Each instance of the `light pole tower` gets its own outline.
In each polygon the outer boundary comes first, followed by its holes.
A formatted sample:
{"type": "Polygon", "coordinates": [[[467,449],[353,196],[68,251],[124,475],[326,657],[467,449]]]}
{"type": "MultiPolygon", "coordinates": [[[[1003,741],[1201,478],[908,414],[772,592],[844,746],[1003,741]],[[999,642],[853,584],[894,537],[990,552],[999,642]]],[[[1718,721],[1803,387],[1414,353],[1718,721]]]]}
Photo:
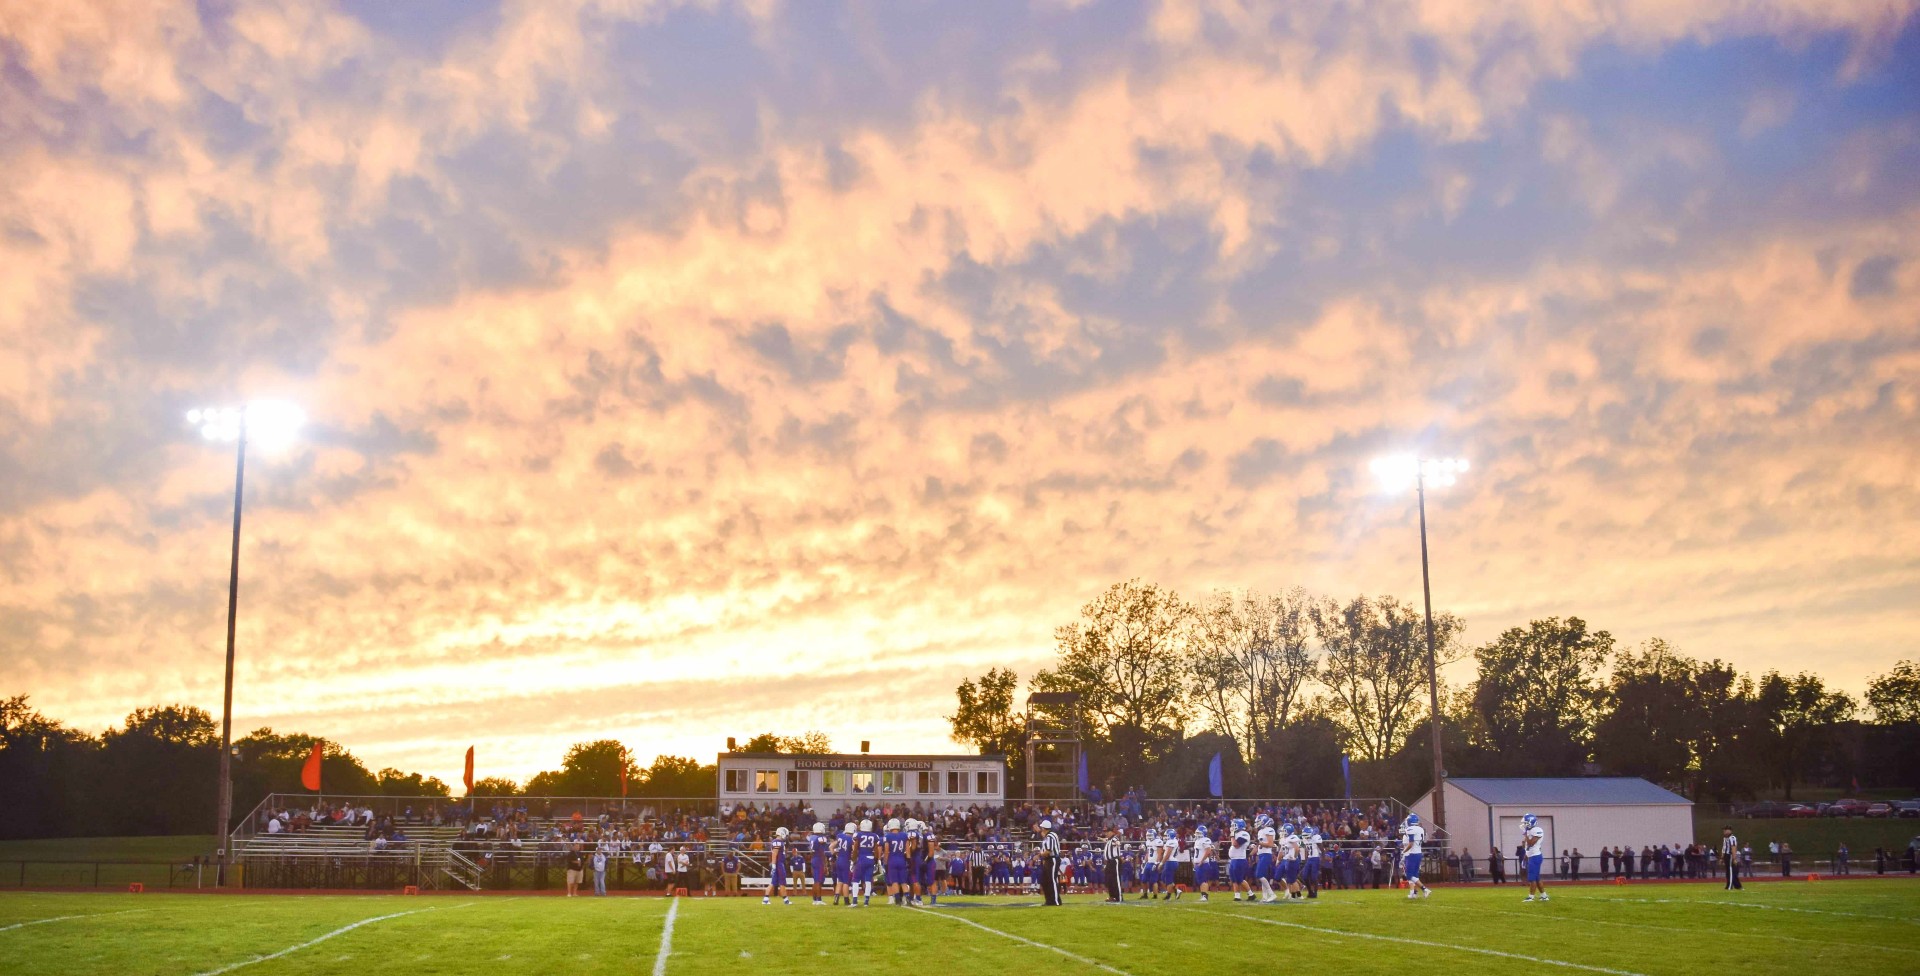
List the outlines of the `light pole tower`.
{"type": "Polygon", "coordinates": [[[215,828],[216,885],[224,885],[229,854],[228,846],[232,801],[231,766],[232,751],[231,720],[241,532],[244,494],[245,461],[249,434],[276,447],[288,443],[305,419],[298,407],[274,401],[257,401],[242,408],[194,409],[186,417],[208,441],[236,443],[235,480],[226,636],[221,745],[219,754],[215,828]]]}
{"type": "Polygon", "coordinates": [[[1398,456],[1376,460],[1370,467],[1391,488],[1403,489],[1410,479],[1418,499],[1425,636],[1429,679],[1434,827],[1443,832],[1446,828],[1445,817],[1444,770],[1441,713],[1438,697],[1437,664],[1431,595],[1425,502],[1425,491],[1430,481],[1436,488],[1452,486],[1469,467],[1465,459],[1424,459],[1413,456],[1398,456]]]}

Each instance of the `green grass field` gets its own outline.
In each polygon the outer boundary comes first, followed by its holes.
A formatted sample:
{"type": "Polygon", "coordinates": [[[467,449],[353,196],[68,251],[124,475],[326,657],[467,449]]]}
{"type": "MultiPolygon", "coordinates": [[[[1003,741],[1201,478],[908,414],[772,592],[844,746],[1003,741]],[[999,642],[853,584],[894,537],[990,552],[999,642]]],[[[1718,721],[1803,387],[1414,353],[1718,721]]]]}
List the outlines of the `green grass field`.
{"type": "Polygon", "coordinates": [[[0,841],[0,861],[19,859],[190,861],[194,856],[209,854],[212,849],[212,835],[176,835],[170,836],[59,838],[0,841]]]}
{"type": "Polygon", "coordinates": [[[1730,824],[1741,838],[1759,853],[1769,841],[1789,842],[1802,857],[1810,854],[1824,860],[1832,855],[1842,841],[1848,845],[1856,865],[1869,859],[1875,847],[1885,847],[1892,851],[1904,851],[1911,840],[1920,833],[1920,820],[1892,818],[1729,819],[1725,817],[1695,814],[1695,841],[1717,846],[1721,835],[1721,826],[1730,824]]]}
{"type": "Polygon", "coordinates": [[[1431,899],[1409,902],[1394,891],[1334,892],[1315,902],[1249,906],[1224,899],[1102,905],[1093,896],[1072,896],[1062,909],[1042,909],[1030,899],[957,899],[937,910],[761,905],[757,899],[584,898],[485,896],[226,896],[170,894],[0,894],[0,972],[177,976],[304,974],[723,973],[920,972],[948,976],[1026,971],[1123,974],[1267,973],[1283,968],[1389,974],[1442,966],[1467,966],[1479,973],[1596,972],[1622,976],[1681,976],[1735,965],[1742,974],[1802,974],[1813,964],[1855,976],[1920,972],[1920,882],[1892,879],[1825,883],[1759,883],[1736,895],[1705,884],[1562,887],[1550,903],[1522,905],[1520,889],[1437,890],[1431,899]],[[671,912],[671,948],[661,954],[671,912]]]}

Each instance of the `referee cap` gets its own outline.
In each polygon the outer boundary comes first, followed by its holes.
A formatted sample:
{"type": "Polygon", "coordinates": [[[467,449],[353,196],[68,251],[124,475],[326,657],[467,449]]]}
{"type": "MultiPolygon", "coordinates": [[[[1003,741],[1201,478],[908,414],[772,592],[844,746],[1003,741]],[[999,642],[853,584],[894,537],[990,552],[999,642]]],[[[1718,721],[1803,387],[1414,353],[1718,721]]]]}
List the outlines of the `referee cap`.
{"type": "Polygon", "coordinates": [[[1039,824],[1040,829],[1050,830],[1054,827],[1052,821],[1048,819],[1043,819],[1039,824]]]}

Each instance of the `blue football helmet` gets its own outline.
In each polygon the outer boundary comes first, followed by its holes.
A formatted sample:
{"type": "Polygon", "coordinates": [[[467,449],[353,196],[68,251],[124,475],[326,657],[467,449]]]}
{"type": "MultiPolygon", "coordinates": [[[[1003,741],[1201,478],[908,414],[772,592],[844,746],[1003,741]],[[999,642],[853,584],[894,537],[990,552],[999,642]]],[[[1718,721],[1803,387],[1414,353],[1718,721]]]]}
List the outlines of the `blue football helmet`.
{"type": "Polygon", "coordinates": [[[1536,825],[1537,821],[1537,816],[1531,813],[1525,813],[1522,818],[1523,824],[1530,828],[1536,825]]]}
{"type": "Polygon", "coordinates": [[[1409,813],[1405,821],[1407,825],[1418,825],[1420,821],[1418,815],[1414,813],[1409,813]]]}
{"type": "Polygon", "coordinates": [[[1231,821],[1232,830],[1236,832],[1243,831],[1247,828],[1247,821],[1243,818],[1235,818],[1231,821]]]}

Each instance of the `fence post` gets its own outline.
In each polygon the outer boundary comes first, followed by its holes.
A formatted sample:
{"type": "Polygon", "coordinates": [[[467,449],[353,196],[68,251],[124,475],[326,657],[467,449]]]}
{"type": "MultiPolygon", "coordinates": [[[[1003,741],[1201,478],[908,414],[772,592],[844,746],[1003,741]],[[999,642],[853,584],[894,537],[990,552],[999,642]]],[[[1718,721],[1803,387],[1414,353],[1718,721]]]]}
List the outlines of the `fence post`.
{"type": "Polygon", "coordinates": [[[96,861],[93,865],[94,871],[93,887],[98,887],[100,882],[100,863],[96,861]]]}

